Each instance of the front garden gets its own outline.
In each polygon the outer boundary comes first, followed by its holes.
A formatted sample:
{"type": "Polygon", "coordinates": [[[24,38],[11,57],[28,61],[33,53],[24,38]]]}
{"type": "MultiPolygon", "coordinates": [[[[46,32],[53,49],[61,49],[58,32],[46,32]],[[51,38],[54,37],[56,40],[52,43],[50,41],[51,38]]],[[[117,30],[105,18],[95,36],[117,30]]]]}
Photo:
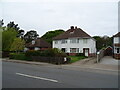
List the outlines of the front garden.
{"type": "Polygon", "coordinates": [[[12,59],[19,60],[32,61],[41,62],[45,62],[55,64],[62,64],[73,63],[79,60],[81,60],[85,58],[87,58],[83,55],[70,56],[66,56],[68,55],[66,54],[60,50],[56,48],[52,48],[54,49],[50,49],[42,51],[36,51],[32,50],[22,53],[24,52],[11,53],[9,54],[9,58],[12,59]]]}

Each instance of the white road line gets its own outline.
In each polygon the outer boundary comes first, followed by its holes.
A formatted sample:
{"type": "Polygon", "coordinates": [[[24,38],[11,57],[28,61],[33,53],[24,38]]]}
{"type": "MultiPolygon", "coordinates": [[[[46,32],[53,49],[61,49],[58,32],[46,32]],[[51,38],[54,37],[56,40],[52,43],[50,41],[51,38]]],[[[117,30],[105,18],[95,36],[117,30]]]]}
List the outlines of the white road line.
{"type": "Polygon", "coordinates": [[[28,75],[28,74],[16,73],[18,75],[27,77],[32,78],[38,79],[45,80],[53,82],[59,82],[56,80],[45,78],[40,77],[36,76],[28,75]]]}

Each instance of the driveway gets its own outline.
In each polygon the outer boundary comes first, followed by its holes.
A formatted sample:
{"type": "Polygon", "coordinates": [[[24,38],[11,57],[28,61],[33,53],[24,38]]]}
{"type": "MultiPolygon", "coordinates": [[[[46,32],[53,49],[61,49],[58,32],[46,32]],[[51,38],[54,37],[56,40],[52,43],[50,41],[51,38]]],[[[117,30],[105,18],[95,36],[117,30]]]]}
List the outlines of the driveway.
{"type": "Polygon", "coordinates": [[[105,56],[101,59],[100,64],[103,64],[114,65],[118,65],[119,64],[120,66],[120,60],[115,59],[111,56],[105,56]]]}

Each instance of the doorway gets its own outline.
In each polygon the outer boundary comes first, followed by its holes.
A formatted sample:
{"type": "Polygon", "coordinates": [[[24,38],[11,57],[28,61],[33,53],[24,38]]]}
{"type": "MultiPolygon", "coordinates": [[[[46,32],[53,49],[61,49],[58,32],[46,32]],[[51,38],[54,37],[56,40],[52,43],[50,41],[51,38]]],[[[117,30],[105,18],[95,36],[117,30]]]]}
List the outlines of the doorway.
{"type": "Polygon", "coordinates": [[[83,51],[84,55],[88,57],[89,55],[89,48],[83,48],[83,51]]]}

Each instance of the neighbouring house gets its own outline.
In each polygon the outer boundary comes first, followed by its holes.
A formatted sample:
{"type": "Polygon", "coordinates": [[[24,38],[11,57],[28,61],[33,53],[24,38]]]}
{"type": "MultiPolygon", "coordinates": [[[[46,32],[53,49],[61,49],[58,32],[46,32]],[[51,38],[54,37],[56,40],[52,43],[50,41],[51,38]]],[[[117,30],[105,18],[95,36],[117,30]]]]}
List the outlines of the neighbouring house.
{"type": "Polygon", "coordinates": [[[52,47],[51,44],[50,44],[42,39],[43,38],[38,38],[34,40],[32,40],[32,42],[26,44],[25,47],[24,51],[31,50],[45,50],[52,47]]]}
{"type": "Polygon", "coordinates": [[[114,54],[114,58],[119,59],[120,59],[120,32],[117,33],[117,34],[113,36],[113,42],[114,54]]]}
{"type": "Polygon", "coordinates": [[[81,29],[73,26],[71,26],[71,28],[62,34],[59,35],[53,38],[53,43],[52,47],[54,48],[58,48],[65,52],[66,53],[68,53],[70,55],[75,55],[79,53],[82,53],[86,56],[95,56],[96,54],[96,40],[89,35],[81,29]]]}

